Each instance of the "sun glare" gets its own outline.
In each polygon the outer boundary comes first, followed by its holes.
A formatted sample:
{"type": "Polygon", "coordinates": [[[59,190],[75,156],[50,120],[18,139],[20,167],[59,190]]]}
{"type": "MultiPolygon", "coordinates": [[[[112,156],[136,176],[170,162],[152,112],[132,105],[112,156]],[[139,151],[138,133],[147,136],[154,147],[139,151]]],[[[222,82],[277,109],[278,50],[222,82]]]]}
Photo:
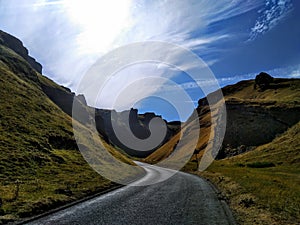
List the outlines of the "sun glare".
{"type": "Polygon", "coordinates": [[[101,0],[65,0],[65,6],[71,20],[75,25],[79,25],[81,29],[81,33],[78,37],[79,50],[84,53],[92,53],[90,52],[104,53],[110,50],[113,46],[114,40],[120,35],[122,31],[126,30],[130,25],[130,16],[131,0],[111,0],[107,1],[101,0]]]}

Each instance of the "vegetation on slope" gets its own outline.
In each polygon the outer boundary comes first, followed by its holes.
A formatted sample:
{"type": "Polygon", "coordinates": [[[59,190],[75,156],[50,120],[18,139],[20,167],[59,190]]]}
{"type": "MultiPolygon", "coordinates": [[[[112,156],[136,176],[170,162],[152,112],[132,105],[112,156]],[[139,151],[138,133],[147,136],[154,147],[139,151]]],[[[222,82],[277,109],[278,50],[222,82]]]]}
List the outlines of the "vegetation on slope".
{"type": "MultiPolygon", "coordinates": [[[[73,135],[72,119],[48,98],[42,91],[41,84],[45,79],[38,77],[36,73],[26,61],[12,50],[0,45],[0,153],[0,223],[37,214],[50,209],[110,187],[115,184],[96,173],[85,161],[79,151],[73,135]]],[[[128,164],[134,164],[133,162],[108,145],[106,147],[115,158],[128,164]]],[[[127,170],[129,177],[134,177],[140,170],[127,170]]],[[[81,129],[91,132],[88,128],[78,123],[81,129]]],[[[112,173],[119,173],[115,168],[109,168],[112,173]]],[[[96,141],[100,141],[99,136],[95,134],[96,141]]],[[[56,86],[48,80],[52,86],[56,86]]]]}
{"type": "Polygon", "coordinates": [[[191,123],[187,123],[182,126],[182,131],[177,134],[173,137],[165,144],[153,153],[144,160],[149,163],[157,163],[169,157],[173,152],[182,136],[181,136],[184,131],[188,134],[184,137],[187,139],[187,143],[180,146],[180,152],[185,153],[183,152],[188,152],[191,147],[188,142],[192,142],[195,135],[200,135],[201,138],[199,138],[197,143],[192,157],[188,163],[184,166],[183,170],[191,170],[197,168],[199,160],[202,156],[206,147],[208,146],[208,142],[211,134],[211,115],[210,110],[208,106],[207,106],[202,109],[198,110],[200,127],[200,134],[198,134],[197,124],[195,122],[191,123]]]}
{"type": "Polygon", "coordinates": [[[206,171],[199,174],[208,178],[222,191],[219,197],[227,200],[234,211],[237,219],[240,224],[299,224],[300,220],[300,175],[299,165],[300,131],[299,115],[300,97],[300,79],[275,79],[268,89],[263,91],[257,90],[253,90],[254,81],[244,81],[223,88],[223,92],[225,97],[228,116],[227,120],[228,124],[224,142],[229,142],[238,138],[245,143],[252,145],[249,149],[245,146],[225,146],[230,150],[225,152],[224,157],[230,157],[225,159],[215,161],[206,171]],[[266,144],[259,145],[258,139],[266,144]],[[235,157],[231,157],[230,153],[234,153],[235,157]],[[236,127],[236,133],[231,131],[236,127]],[[246,152],[240,151],[242,147],[246,152]],[[285,133],[281,132],[288,129],[285,133]]]}
{"type": "MultiPolygon", "coordinates": [[[[239,224],[300,224],[300,154],[300,122],[300,79],[275,79],[265,91],[253,88],[254,80],[242,81],[236,84],[227,86],[222,89],[225,99],[227,111],[227,128],[224,143],[229,142],[221,150],[223,160],[217,160],[204,172],[193,172],[210,180],[222,191],[219,198],[227,200],[234,211],[239,224]]],[[[211,113],[205,99],[200,99],[198,108],[199,120],[201,129],[198,144],[190,161],[182,170],[193,171],[197,170],[198,164],[208,143],[209,135],[213,134],[211,126],[211,113]]],[[[155,152],[145,159],[151,163],[156,163],[170,156],[180,137],[179,134],[155,152]]],[[[193,135],[193,129],[189,129],[189,134],[193,135]]]]}
{"type": "Polygon", "coordinates": [[[293,107],[300,104],[300,97],[299,93],[300,89],[300,79],[290,79],[276,78],[273,83],[271,83],[267,90],[261,91],[258,89],[254,90],[254,80],[245,81],[241,81],[236,84],[227,86],[222,89],[224,97],[226,101],[234,101],[242,103],[255,104],[263,106],[274,106],[293,107]]]}
{"type": "MultiPolygon", "coordinates": [[[[299,111],[300,109],[300,79],[275,79],[268,89],[261,91],[258,89],[254,90],[254,80],[242,81],[236,84],[227,86],[222,89],[225,100],[227,112],[227,125],[226,132],[223,144],[223,148],[229,147],[229,151],[225,152],[222,157],[226,157],[230,153],[234,155],[246,151],[253,149],[254,147],[271,141],[277,136],[299,121],[300,117],[299,111]]],[[[205,99],[199,100],[199,105],[197,109],[199,116],[200,130],[199,139],[193,155],[190,161],[183,170],[196,169],[199,161],[208,145],[209,136],[213,134],[211,124],[212,113],[205,99]]],[[[167,143],[146,158],[146,161],[150,163],[156,163],[166,158],[171,154],[181,136],[178,134],[167,143]]],[[[190,129],[189,131],[191,135],[196,130],[190,129]]],[[[187,123],[183,126],[189,126],[187,123]]]]}
{"type": "Polygon", "coordinates": [[[299,122],[282,135],[273,140],[272,142],[258,147],[252,151],[233,157],[216,161],[206,171],[199,174],[208,178],[222,191],[222,197],[228,201],[231,207],[236,213],[238,221],[242,224],[300,224],[300,123],[299,122]]]}

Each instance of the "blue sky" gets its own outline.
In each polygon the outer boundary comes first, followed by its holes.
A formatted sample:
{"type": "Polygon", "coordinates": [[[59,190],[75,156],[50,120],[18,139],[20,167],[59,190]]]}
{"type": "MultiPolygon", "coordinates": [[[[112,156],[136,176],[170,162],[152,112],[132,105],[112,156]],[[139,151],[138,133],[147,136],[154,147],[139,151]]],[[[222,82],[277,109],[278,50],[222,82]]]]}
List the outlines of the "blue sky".
{"type": "MultiPolygon", "coordinates": [[[[98,1],[94,0],[85,1],[75,0],[0,0],[0,29],[10,33],[21,39],[34,57],[43,64],[43,73],[57,82],[69,87],[75,92],[80,81],[86,72],[97,59],[112,50],[121,46],[135,42],[152,40],[163,41],[179,45],[190,50],[204,60],[216,77],[220,86],[231,84],[243,79],[251,79],[261,71],[266,71],[276,77],[300,77],[300,40],[300,1],[296,0],[225,0],[221,1],[199,0],[159,0],[155,1],[123,0],[98,1]]],[[[175,72],[171,75],[167,72],[170,68],[155,71],[162,77],[167,73],[172,80],[185,88],[186,92],[190,95],[195,106],[198,99],[204,95],[200,90],[194,90],[189,77],[184,73],[175,72]]],[[[163,101],[157,101],[149,99],[135,104],[142,111],[154,111],[170,120],[178,118],[173,106],[164,105],[163,101]]],[[[147,65],[135,68],[129,73],[144,74],[155,73],[154,69],[147,65]]],[[[107,94],[107,98],[99,103],[99,107],[110,108],[110,97],[118,90],[111,90],[107,94]]],[[[126,86],[128,71],[123,73],[123,78],[113,81],[126,86]]],[[[133,104],[128,102],[123,108],[129,107],[133,104]]],[[[185,119],[192,109],[186,112],[185,119]]]]}

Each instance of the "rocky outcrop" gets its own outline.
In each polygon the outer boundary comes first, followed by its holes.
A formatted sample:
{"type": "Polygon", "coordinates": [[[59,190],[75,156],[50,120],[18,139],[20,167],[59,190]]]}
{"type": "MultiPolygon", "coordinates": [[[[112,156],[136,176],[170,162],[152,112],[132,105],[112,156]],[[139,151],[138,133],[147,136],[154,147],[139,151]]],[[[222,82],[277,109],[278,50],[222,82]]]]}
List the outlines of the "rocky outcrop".
{"type": "Polygon", "coordinates": [[[37,74],[33,68],[20,56],[7,47],[3,45],[0,44],[0,62],[3,62],[8,68],[10,70],[21,79],[23,79],[31,83],[38,84],[39,86],[39,81],[37,75],[37,74]]]}
{"type": "Polygon", "coordinates": [[[270,83],[274,81],[274,78],[270,75],[268,73],[262,72],[259,74],[255,77],[255,82],[254,89],[256,89],[257,85],[262,91],[268,88],[270,84],[270,83]]]}
{"type": "Polygon", "coordinates": [[[41,85],[44,92],[53,102],[57,105],[66,113],[71,116],[72,116],[72,109],[73,101],[75,94],[71,92],[68,92],[62,89],[59,89],[55,87],[47,85],[43,83],[41,85]]]}
{"type": "MultiPolygon", "coordinates": [[[[89,107],[85,99],[84,95],[76,95],[68,89],[55,84],[54,82],[45,77],[41,77],[40,85],[45,94],[58,106],[66,113],[84,125],[92,125],[94,119],[95,121],[96,128],[101,137],[108,143],[120,148],[130,155],[144,157],[151,153],[154,149],[148,152],[139,152],[131,149],[121,143],[116,136],[112,124],[112,119],[115,123],[123,132],[132,132],[138,139],[145,139],[150,136],[149,123],[155,117],[161,117],[156,115],[153,113],[138,114],[138,110],[134,109],[118,112],[114,110],[100,109],[89,107]],[[130,128],[126,127],[126,121],[129,119],[130,128]],[[76,110],[75,114],[72,113],[76,110]]],[[[170,123],[166,122],[167,126],[167,133],[162,145],[166,142],[180,130],[181,123],[174,121],[170,123]]]]}
{"type": "Polygon", "coordinates": [[[15,37],[5,32],[0,30],[0,44],[9,48],[25,59],[31,66],[31,67],[37,71],[37,72],[42,73],[42,65],[36,61],[33,57],[29,56],[29,53],[27,49],[26,49],[21,41],[15,37]]]}
{"type": "Polygon", "coordinates": [[[62,86],[54,85],[53,86],[54,82],[50,81],[48,78],[44,77],[41,81],[40,84],[43,91],[51,100],[67,114],[71,117],[72,117],[81,123],[85,125],[89,124],[91,121],[91,117],[92,110],[89,106],[88,108],[84,95],[80,95],[76,96],[75,93],[71,92],[71,90],[62,86]],[[73,110],[76,110],[77,114],[73,116],[73,110]],[[49,80],[46,83],[45,80],[49,80]]]}
{"type": "Polygon", "coordinates": [[[278,135],[282,133],[295,124],[300,120],[300,107],[286,108],[274,106],[268,107],[263,107],[255,105],[251,105],[236,103],[230,102],[226,102],[227,116],[227,120],[226,131],[223,143],[223,148],[219,154],[219,158],[240,154],[250,149],[254,146],[258,146],[270,142],[278,135]]]}
{"type": "MultiPolygon", "coordinates": [[[[227,86],[222,89],[225,101],[227,118],[226,123],[226,130],[222,146],[218,156],[219,159],[236,155],[243,153],[252,149],[256,146],[259,146],[271,142],[277,136],[283,133],[288,129],[300,121],[300,114],[299,95],[300,81],[295,79],[275,79],[268,74],[263,72],[256,76],[256,80],[241,81],[236,84],[227,86]],[[253,89],[253,84],[259,87],[257,90],[253,89]]],[[[209,113],[204,111],[209,105],[207,98],[203,98],[198,101],[197,108],[201,129],[205,121],[202,117],[209,113]]],[[[209,95],[212,105],[219,101],[217,92],[214,92],[209,95]]]]}
{"type": "Polygon", "coordinates": [[[115,124],[121,131],[133,133],[136,137],[140,139],[144,139],[148,138],[151,134],[149,128],[149,124],[152,119],[156,117],[162,118],[161,117],[153,113],[138,114],[138,110],[136,109],[126,110],[128,111],[117,112],[113,110],[96,109],[95,113],[95,117],[96,127],[98,131],[108,143],[117,146],[123,150],[128,154],[133,156],[142,157],[146,157],[154,151],[173,137],[176,133],[180,131],[181,123],[177,121],[169,122],[165,121],[167,126],[167,132],[165,137],[162,143],[154,149],[147,151],[137,151],[129,148],[120,142],[116,136],[112,124],[113,120],[115,124]],[[129,129],[126,125],[127,120],[129,120],[129,129]]]}

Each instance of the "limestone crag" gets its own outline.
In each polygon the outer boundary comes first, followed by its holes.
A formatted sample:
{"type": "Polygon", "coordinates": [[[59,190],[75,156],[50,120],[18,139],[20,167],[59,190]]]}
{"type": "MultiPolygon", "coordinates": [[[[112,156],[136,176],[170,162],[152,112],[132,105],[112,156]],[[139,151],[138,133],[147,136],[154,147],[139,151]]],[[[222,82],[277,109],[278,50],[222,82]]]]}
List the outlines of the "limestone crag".
{"type": "Polygon", "coordinates": [[[29,56],[29,52],[28,52],[27,48],[25,48],[23,44],[20,40],[13,36],[5,32],[0,30],[0,44],[9,48],[25,59],[32,67],[32,68],[36,70],[37,72],[42,73],[42,65],[36,61],[33,57],[29,56]]]}

